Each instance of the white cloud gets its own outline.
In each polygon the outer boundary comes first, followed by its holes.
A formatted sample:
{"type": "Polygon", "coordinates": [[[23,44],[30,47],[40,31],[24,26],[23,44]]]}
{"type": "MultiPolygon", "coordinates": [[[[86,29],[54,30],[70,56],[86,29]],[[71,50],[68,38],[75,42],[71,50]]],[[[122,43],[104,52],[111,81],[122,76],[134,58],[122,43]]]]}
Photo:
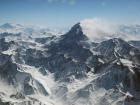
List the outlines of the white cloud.
{"type": "Polygon", "coordinates": [[[65,3],[66,2],[72,5],[74,5],[76,2],[76,0],[46,0],[51,3],[56,2],[65,3]]]}
{"type": "Polygon", "coordinates": [[[69,2],[72,6],[73,5],[76,3],[76,0],[69,0],[69,2]]]}
{"type": "Polygon", "coordinates": [[[106,6],[106,2],[102,2],[101,4],[102,6],[106,6]]]}
{"type": "Polygon", "coordinates": [[[93,41],[99,42],[100,41],[110,38],[115,31],[115,27],[113,27],[110,23],[98,18],[93,18],[95,19],[86,19],[82,21],[81,22],[81,26],[85,35],[87,35],[87,37],[93,41]]]}

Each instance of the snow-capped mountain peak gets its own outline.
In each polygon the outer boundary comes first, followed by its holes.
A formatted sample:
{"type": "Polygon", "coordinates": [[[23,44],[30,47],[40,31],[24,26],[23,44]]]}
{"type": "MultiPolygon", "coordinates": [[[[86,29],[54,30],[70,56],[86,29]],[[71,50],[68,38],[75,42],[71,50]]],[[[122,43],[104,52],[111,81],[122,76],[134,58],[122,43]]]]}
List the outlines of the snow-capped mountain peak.
{"type": "Polygon", "coordinates": [[[16,27],[12,24],[10,23],[6,23],[2,25],[1,24],[0,28],[5,29],[12,29],[16,27]]]}
{"type": "Polygon", "coordinates": [[[92,42],[89,38],[87,34],[86,36],[80,22],[72,27],[70,31],[60,36],[39,37],[40,34],[45,31],[46,33],[50,30],[42,30],[38,32],[38,29],[34,29],[30,28],[27,32],[21,31],[24,32],[20,34],[8,33],[4,33],[0,34],[0,78],[1,76],[0,85],[0,104],[5,105],[23,105],[103,105],[105,102],[105,105],[117,105],[121,103],[128,105],[133,102],[138,103],[134,105],[139,105],[139,98],[140,84],[139,82],[140,78],[140,74],[139,70],[140,64],[140,46],[139,42],[135,41],[128,42],[120,38],[114,38],[102,41],[98,43],[92,42]],[[37,35],[37,37],[33,37],[31,36],[37,35]],[[1,87],[4,86],[5,88],[1,87]]]}
{"type": "Polygon", "coordinates": [[[72,28],[71,28],[69,32],[68,32],[64,35],[63,35],[65,40],[75,41],[79,41],[86,40],[88,39],[86,35],[84,34],[81,26],[80,23],[75,24],[72,28]]]}

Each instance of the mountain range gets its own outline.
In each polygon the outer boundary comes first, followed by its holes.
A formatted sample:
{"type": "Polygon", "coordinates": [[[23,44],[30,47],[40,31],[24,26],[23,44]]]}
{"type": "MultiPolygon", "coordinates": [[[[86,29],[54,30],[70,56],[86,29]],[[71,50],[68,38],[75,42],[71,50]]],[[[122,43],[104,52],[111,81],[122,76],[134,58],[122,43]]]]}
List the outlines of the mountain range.
{"type": "Polygon", "coordinates": [[[0,94],[0,105],[140,105],[140,41],[139,37],[140,29],[140,25],[127,26],[123,25],[119,27],[119,31],[113,35],[109,33],[102,32],[101,34],[103,34],[100,41],[92,40],[85,34],[83,28],[80,23],[75,24],[68,32],[59,34],[61,32],[55,33],[47,29],[43,29],[30,27],[26,27],[22,25],[14,25],[7,23],[0,27],[0,94]],[[137,40],[130,39],[130,35],[134,37],[138,35],[137,40]],[[127,36],[129,36],[129,40],[127,40],[127,36]],[[104,37],[108,34],[109,37],[104,37]]]}

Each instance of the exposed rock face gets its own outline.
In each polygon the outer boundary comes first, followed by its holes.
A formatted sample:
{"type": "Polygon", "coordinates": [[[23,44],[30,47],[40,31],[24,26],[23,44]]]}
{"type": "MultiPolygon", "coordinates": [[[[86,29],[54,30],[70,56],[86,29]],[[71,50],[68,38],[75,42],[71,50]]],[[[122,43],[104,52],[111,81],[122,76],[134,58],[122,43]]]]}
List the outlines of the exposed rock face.
{"type": "Polygon", "coordinates": [[[140,46],[139,48],[140,44],[140,41],[129,41],[129,45],[130,44],[134,46],[140,50],[140,46]]]}
{"type": "Polygon", "coordinates": [[[1,38],[3,39],[0,39],[0,51],[4,51],[9,49],[8,48],[10,47],[10,44],[5,42],[5,38],[1,38]]]}
{"type": "Polygon", "coordinates": [[[139,44],[135,44],[138,42],[127,42],[119,38],[115,38],[98,43],[90,42],[87,36],[83,34],[82,28],[79,23],[72,27],[70,31],[63,35],[58,37],[34,38],[30,37],[28,40],[24,39],[21,40],[20,36],[11,36],[16,38],[16,40],[7,42],[5,41],[6,35],[0,40],[0,76],[3,81],[8,84],[8,86],[12,85],[16,89],[14,93],[8,93],[4,90],[4,94],[0,93],[0,104],[5,105],[66,105],[118,105],[123,105],[124,102],[127,105],[127,100],[125,97],[130,99],[130,105],[134,105],[132,101],[134,101],[139,98],[138,92],[140,91],[140,55],[139,44]],[[131,95],[133,96],[134,100],[131,100],[131,95]],[[16,45],[15,46],[11,48],[12,45],[16,45]]]}

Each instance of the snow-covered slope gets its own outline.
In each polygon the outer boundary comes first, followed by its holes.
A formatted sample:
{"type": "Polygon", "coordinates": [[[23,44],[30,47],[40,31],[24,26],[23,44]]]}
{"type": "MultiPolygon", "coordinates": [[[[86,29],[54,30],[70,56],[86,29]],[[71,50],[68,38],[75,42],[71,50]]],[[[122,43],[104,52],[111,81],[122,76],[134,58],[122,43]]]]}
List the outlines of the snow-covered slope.
{"type": "MultiPolygon", "coordinates": [[[[0,105],[139,105],[140,94],[140,47],[137,41],[132,41],[128,42],[120,38],[113,38],[105,39],[99,43],[91,41],[86,33],[84,33],[81,23],[78,23],[72,27],[70,31],[60,36],[50,35],[52,36],[34,37],[34,33],[32,29],[26,30],[28,31],[24,33],[30,33],[30,36],[26,36],[18,33],[10,33],[5,30],[5,33],[0,34],[0,88],[0,105]]],[[[12,31],[12,29],[8,26],[12,31]]]]}

